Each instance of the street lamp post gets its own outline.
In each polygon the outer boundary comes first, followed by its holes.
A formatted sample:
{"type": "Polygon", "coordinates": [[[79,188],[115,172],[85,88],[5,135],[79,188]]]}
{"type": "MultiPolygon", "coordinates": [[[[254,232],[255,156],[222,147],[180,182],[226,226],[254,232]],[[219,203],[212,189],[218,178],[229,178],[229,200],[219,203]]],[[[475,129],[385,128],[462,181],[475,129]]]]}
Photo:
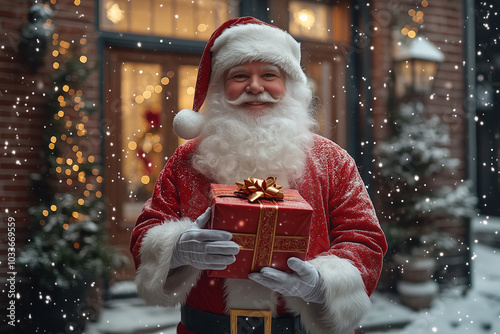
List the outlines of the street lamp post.
{"type": "Polygon", "coordinates": [[[407,43],[397,43],[394,53],[395,67],[394,65],[396,83],[395,88],[396,97],[401,100],[412,99],[416,97],[420,97],[431,92],[433,87],[434,79],[439,63],[443,62],[444,56],[440,50],[430,42],[422,37],[418,37],[407,43]]]}

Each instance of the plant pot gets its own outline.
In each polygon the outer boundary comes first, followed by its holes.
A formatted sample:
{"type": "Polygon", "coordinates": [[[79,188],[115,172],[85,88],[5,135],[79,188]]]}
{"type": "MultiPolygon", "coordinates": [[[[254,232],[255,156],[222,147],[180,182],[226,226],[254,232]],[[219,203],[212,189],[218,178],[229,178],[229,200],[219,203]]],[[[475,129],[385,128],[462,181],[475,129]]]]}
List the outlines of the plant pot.
{"type": "Polygon", "coordinates": [[[406,281],[413,282],[425,282],[432,278],[437,265],[437,261],[433,258],[431,258],[416,256],[397,254],[394,257],[394,261],[397,263],[400,270],[400,275],[401,279],[406,281]]]}
{"type": "Polygon", "coordinates": [[[426,282],[414,282],[402,281],[398,282],[397,287],[398,292],[400,297],[403,304],[415,310],[419,310],[429,308],[435,296],[439,290],[439,285],[434,281],[429,280],[426,282]]]}

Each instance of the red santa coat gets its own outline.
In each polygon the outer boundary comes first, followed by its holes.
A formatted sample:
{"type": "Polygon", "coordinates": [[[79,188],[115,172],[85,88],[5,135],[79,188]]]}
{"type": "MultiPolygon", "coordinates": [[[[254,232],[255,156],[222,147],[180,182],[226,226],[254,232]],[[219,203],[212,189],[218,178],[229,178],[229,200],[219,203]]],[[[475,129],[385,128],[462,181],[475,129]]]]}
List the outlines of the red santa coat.
{"type": "MultiPolygon", "coordinates": [[[[131,248],[137,270],[136,281],[139,293],[150,305],[174,306],[185,303],[197,309],[220,314],[227,313],[231,308],[256,309],[270,309],[274,316],[289,312],[300,314],[303,325],[309,333],[352,333],[370,305],[369,296],[375,289],[382,267],[382,259],[387,247],[384,235],[377,220],[373,206],[353,160],[342,148],[327,139],[315,135],[313,148],[307,156],[306,169],[302,177],[291,185],[314,208],[307,260],[317,268],[325,283],[327,302],[323,305],[308,303],[297,297],[283,297],[252,281],[208,277],[205,272],[190,266],[181,267],[170,273],[170,262],[176,240],[210,204],[208,194],[211,181],[192,168],[190,161],[197,147],[196,140],[190,141],[179,147],[167,163],[156,183],[152,197],[147,201],[132,233],[131,248]]],[[[178,333],[190,333],[179,323],[178,333]]]]}

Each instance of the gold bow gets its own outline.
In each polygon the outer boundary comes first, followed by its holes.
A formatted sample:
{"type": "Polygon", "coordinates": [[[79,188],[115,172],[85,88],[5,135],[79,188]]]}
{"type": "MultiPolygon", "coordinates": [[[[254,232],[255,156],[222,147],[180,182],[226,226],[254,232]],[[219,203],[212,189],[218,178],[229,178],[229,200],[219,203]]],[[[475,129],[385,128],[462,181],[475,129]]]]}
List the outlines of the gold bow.
{"type": "Polygon", "coordinates": [[[280,190],[282,186],[276,184],[276,178],[272,177],[268,177],[266,180],[257,178],[249,178],[241,182],[236,182],[236,184],[240,189],[234,193],[241,197],[247,198],[251,203],[260,198],[267,199],[284,200],[284,193],[280,190]]]}

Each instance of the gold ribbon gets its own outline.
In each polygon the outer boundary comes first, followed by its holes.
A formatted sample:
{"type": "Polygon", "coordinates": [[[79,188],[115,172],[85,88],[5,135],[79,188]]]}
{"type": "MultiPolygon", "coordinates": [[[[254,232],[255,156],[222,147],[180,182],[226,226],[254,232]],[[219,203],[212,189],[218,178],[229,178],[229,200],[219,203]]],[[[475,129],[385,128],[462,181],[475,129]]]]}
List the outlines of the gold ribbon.
{"type": "Polygon", "coordinates": [[[242,182],[236,182],[236,184],[240,189],[234,193],[241,197],[246,198],[252,203],[258,199],[284,200],[284,194],[281,190],[282,186],[276,184],[276,178],[272,177],[268,177],[267,179],[251,178],[246,179],[242,182]]]}

